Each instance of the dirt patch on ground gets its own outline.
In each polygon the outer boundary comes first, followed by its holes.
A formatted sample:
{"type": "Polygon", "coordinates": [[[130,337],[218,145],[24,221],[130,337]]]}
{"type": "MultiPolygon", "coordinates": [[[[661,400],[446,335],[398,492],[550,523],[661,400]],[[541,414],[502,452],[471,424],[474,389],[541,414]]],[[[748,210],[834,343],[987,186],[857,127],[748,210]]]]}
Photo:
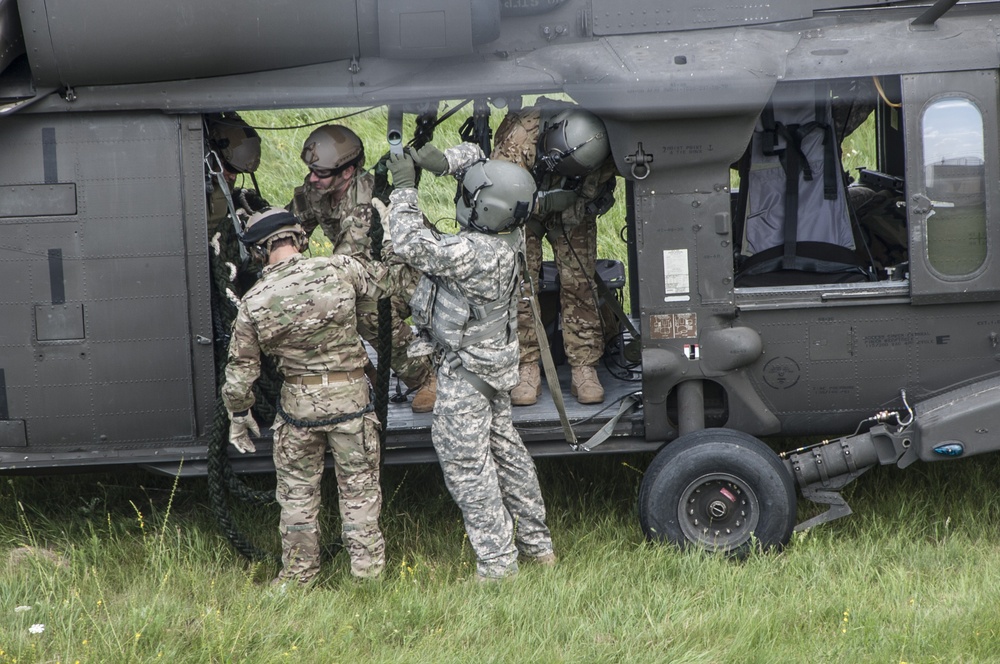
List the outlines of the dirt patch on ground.
{"type": "Polygon", "coordinates": [[[39,547],[22,546],[14,549],[7,555],[7,567],[10,569],[16,568],[31,564],[36,561],[42,561],[59,568],[69,568],[69,562],[66,558],[48,549],[39,547]]]}

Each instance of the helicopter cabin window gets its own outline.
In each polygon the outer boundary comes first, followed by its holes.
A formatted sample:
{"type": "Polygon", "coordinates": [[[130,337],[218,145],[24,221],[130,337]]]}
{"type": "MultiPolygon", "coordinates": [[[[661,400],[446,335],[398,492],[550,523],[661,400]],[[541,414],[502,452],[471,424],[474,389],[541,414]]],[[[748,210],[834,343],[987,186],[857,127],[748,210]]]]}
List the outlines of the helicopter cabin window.
{"type": "Polygon", "coordinates": [[[926,242],[927,260],[931,268],[947,278],[971,274],[982,266],[986,258],[985,147],[982,113],[970,100],[959,97],[947,97],[936,101],[925,110],[921,124],[923,151],[923,170],[930,209],[926,223],[926,242]]]}

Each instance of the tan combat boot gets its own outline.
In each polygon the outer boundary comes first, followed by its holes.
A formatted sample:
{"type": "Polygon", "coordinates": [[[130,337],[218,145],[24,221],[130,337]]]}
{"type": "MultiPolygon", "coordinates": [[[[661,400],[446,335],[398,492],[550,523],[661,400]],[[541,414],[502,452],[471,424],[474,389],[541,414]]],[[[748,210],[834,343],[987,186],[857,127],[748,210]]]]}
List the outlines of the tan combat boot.
{"type": "Polygon", "coordinates": [[[523,406],[535,404],[541,392],[541,381],[540,368],[537,363],[529,363],[519,365],[520,382],[515,386],[511,392],[511,403],[515,406],[523,406]]]}
{"type": "Polygon", "coordinates": [[[554,552],[550,552],[539,556],[525,558],[526,561],[535,563],[535,564],[546,567],[552,567],[556,566],[558,559],[554,552]]]}
{"type": "Polygon", "coordinates": [[[571,394],[576,397],[581,404],[594,404],[603,402],[605,397],[604,389],[600,383],[595,368],[590,366],[572,367],[572,371],[571,394]]]}
{"type": "Polygon", "coordinates": [[[417,390],[411,403],[411,409],[413,413],[423,413],[432,412],[436,401],[436,375],[432,373],[422,386],[417,390]]]}

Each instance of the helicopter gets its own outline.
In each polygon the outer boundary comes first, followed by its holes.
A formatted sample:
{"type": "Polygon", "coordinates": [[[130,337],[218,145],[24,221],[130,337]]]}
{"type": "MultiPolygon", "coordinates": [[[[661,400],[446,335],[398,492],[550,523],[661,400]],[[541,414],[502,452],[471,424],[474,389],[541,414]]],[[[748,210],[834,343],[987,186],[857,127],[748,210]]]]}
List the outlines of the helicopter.
{"type": "MultiPolygon", "coordinates": [[[[214,457],[240,471],[268,470],[268,455],[231,459],[210,444],[218,402],[204,188],[204,114],[241,110],[388,106],[387,140],[399,143],[401,114],[419,114],[447,98],[499,104],[527,95],[562,94],[602,118],[625,190],[630,333],[622,332],[621,352],[633,355],[639,383],[604,378],[612,408],[566,404],[578,442],[568,443],[550,392],[514,419],[532,455],[656,452],[639,489],[639,522],[648,538],[739,556],[756,546],[781,547],[794,533],[852,513],[840,490],[873,467],[963,458],[1000,449],[1000,264],[997,259],[1000,182],[998,2],[844,0],[750,3],[680,0],[244,0],[80,3],[67,0],[0,0],[0,423],[0,473],[50,472],[134,465],[169,473],[210,473],[214,457]],[[877,162],[849,175],[840,166],[840,141],[861,121],[873,117],[877,162]],[[808,436],[822,442],[779,451],[761,441],[808,436]],[[826,510],[796,524],[798,495],[826,510]]],[[[389,406],[383,444],[385,463],[433,461],[428,416],[389,406]]]]}

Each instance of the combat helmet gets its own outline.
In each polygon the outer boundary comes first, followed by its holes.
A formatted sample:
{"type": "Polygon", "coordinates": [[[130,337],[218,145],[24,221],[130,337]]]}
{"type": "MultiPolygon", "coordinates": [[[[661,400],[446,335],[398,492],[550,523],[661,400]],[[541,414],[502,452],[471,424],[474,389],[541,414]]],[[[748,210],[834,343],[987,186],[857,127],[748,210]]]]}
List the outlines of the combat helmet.
{"type": "Polygon", "coordinates": [[[265,256],[270,253],[273,242],[279,239],[290,237],[296,239],[298,249],[302,252],[308,245],[308,239],[299,219],[293,214],[282,208],[267,207],[253,214],[246,223],[246,228],[240,239],[243,244],[265,256]]]}
{"type": "Polygon", "coordinates": [[[261,157],[261,140],[258,133],[236,114],[229,114],[208,120],[208,140],[211,147],[219,156],[227,170],[234,173],[253,173],[258,168],[261,157]]]}
{"type": "Polygon", "coordinates": [[[606,129],[600,118],[588,111],[578,108],[564,110],[555,115],[545,129],[540,139],[539,159],[548,171],[568,177],[578,177],[586,175],[599,167],[610,154],[610,146],[606,129]]]}
{"type": "Polygon", "coordinates": [[[331,175],[349,166],[364,161],[364,150],[362,142],[353,131],[341,125],[324,125],[313,131],[305,140],[301,154],[301,159],[311,171],[331,171],[331,175]]]}
{"type": "Polygon", "coordinates": [[[468,169],[458,185],[459,190],[456,196],[456,218],[460,226],[489,234],[502,233],[518,227],[529,217],[534,207],[536,188],[534,178],[526,169],[509,162],[494,160],[484,160],[475,163],[468,169]]]}

